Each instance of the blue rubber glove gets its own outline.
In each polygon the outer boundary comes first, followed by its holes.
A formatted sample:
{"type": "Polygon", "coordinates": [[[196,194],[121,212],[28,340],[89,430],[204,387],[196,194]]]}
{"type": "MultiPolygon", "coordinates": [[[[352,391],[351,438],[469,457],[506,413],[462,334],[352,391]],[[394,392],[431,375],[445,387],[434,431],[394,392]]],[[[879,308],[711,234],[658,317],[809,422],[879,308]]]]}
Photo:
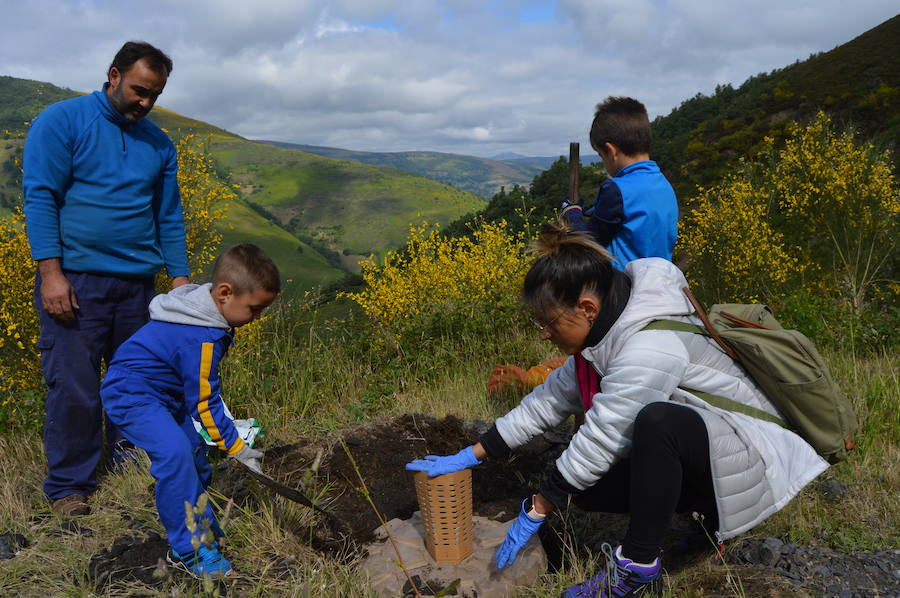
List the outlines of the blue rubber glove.
{"type": "Polygon", "coordinates": [[[483,461],[476,459],[471,445],[454,455],[448,456],[441,456],[429,455],[422,459],[412,461],[405,466],[405,469],[412,471],[423,471],[427,473],[429,477],[456,472],[481,464],[483,461]]]}
{"type": "Polygon", "coordinates": [[[498,550],[496,554],[497,568],[501,569],[507,566],[512,566],[518,553],[538,530],[545,519],[532,519],[525,511],[525,505],[528,499],[523,500],[521,512],[516,520],[510,527],[503,543],[498,550]]]}

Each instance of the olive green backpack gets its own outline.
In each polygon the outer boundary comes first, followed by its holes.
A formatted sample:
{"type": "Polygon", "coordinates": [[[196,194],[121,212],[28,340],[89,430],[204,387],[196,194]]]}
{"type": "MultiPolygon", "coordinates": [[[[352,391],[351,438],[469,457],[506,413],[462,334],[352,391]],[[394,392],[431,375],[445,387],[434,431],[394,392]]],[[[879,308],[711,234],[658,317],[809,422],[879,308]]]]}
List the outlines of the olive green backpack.
{"type": "Polygon", "coordinates": [[[851,436],[857,431],[858,425],[853,406],[834,382],[823,360],[811,341],[799,331],[784,329],[767,306],[758,304],[715,304],[707,316],[688,288],[684,291],[705,327],[672,320],[656,320],[644,328],[692,332],[713,338],[726,353],[740,363],[786,420],[730,399],[690,389],[685,389],[713,405],[777,423],[796,431],[822,456],[833,463],[845,459],[847,452],[856,446],[851,436]]]}

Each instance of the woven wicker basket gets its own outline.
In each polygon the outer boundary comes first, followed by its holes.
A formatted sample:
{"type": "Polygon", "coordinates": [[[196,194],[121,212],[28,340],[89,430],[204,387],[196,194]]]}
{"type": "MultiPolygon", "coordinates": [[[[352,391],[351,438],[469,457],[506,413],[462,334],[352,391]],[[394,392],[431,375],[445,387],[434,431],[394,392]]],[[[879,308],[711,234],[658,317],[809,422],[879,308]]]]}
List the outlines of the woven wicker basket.
{"type": "Polygon", "coordinates": [[[459,563],[473,553],[472,485],[471,470],[467,469],[455,473],[442,475],[431,478],[423,471],[415,474],[415,486],[425,533],[425,542],[428,552],[437,563],[459,563]]]}

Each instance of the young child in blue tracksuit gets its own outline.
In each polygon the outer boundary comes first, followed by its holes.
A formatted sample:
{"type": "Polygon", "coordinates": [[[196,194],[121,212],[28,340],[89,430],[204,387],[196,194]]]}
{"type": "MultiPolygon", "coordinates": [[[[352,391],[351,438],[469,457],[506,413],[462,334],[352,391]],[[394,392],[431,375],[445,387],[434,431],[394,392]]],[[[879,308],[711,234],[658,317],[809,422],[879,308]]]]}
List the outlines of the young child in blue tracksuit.
{"type": "Polygon", "coordinates": [[[156,504],[171,547],[168,562],[199,577],[228,575],[232,564],[221,554],[217,541],[205,546],[199,541],[206,525],[222,535],[210,506],[197,519],[196,532],[192,533],[186,523],[185,502],[195,506],[211,481],[212,471],[206,457],[206,444],[194,428],[192,417],[201,423],[219,449],[257,471],[263,453],[248,447],[239,436],[232,421],[225,415],[218,374],[219,364],[232,343],[234,329],[255,320],[280,292],[280,276],[274,262],[253,244],[239,244],[222,253],[214,263],[211,284],[182,286],[154,298],[149,306],[151,320],[120,346],[110,364],[100,394],[108,416],[128,440],[148,453],[151,463],[150,472],[156,480],[156,504]]]}
{"type": "Polygon", "coordinates": [[[655,162],[649,159],[651,136],[649,118],[644,105],[635,99],[624,97],[610,97],[597,106],[590,133],[591,146],[598,152],[610,177],[602,184],[593,206],[584,211],[579,199],[574,198],[575,203],[564,202],[561,217],[574,229],[588,232],[615,257],[614,266],[622,272],[629,261],[641,258],[661,257],[670,261],[677,237],[678,207],[674,190],[655,162]]]}

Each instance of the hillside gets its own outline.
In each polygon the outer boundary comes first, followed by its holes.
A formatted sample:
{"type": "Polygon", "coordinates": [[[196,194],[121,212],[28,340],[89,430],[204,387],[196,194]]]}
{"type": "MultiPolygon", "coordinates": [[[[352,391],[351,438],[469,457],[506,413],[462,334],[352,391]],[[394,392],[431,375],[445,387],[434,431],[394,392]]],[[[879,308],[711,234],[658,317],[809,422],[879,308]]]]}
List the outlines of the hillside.
{"type": "MultiPolygon", "coordinates": [[[[285,259],[284,274],[303,289],[338,278],[342,273],[337,267],[354,270],[359,256],[383,252],[403,242],[409,223],[424,219],[433,223],[446,223],[485,204],[477,195],[441,183],[394,169],[331,159],[249,141],[228,131],[157,106],[149,117],[176,139],[191,133],[207,137],[210,151],[224,173],[242,186],[245,200],[255,205],[255,211],[247,204],[230,205],[223,229],[226,242],[253,238],[264,239],[260,246],[285,259]],[[266,225],[264,215],[272,221],[272,228],[266,225]]],[[[0,117],[5,125],[0,142],[0,217],[21,202],[19,166],[27,123],[50,103],[80,94],[45,83],[0,76],[0,117]]]]}
{"type": "Polygon", "coordinates": [[[218,228],[223,236],[222,245],[228,246],[241,242],[250,242],[262,248],[276,263],[281,271],[286,295],[290,296],[338,281],[344,276],[344,271],[332,264],[322,255],[309,245],[301,241],[242,202],[228,202],[225,208],[225,218],[218,228]]]}
{"type": "Polygon", "coordinates": [[[696,185],[708,185],[721,177],[738,157],[754,153],[764,136],[782,139],[789,121],[808,121],[819,110],[825,110],[838,122],[852,124],[865,137],[895,149],[900,135],[900,61],[897,57],[897,49],[900,45],[900,16],[896,16],[843,45],[781,69],[751,77],[736,89],[729,85],[719,86],[712,96],[698,95],[685,101],[668,115],[656,118],[652,124],[654,140],[652,154],[670,178],[681,196],[692,193],[696,185]]]}
{"type": "Polygon", "coordinates": [[[555,158],[522,158],[507,160],[497,160],[463,155],[425,151],[391,152],[368,152],[261,140],[260,142],[284,148],[298,150],[316,155],[374,165],[391,167],[446,183],[478,194],[488,200],[503,187],[511,187],[516,184],[527,185],[533,177],[549,166],[555,158]]]}
{"type": "Polygon", "coordinates": [[[380,253],[399,245],[405,240],[409,223],[420,221],[444,224],[485,204],[477,195],[436,181],[395,169],[333,159],[232,137],[212,136],[211,150],[233,181],[241,185],[244,197],[262,207],[282,226],[302,239],[324,244],[333,250],[351,254],[380,253]]]}

